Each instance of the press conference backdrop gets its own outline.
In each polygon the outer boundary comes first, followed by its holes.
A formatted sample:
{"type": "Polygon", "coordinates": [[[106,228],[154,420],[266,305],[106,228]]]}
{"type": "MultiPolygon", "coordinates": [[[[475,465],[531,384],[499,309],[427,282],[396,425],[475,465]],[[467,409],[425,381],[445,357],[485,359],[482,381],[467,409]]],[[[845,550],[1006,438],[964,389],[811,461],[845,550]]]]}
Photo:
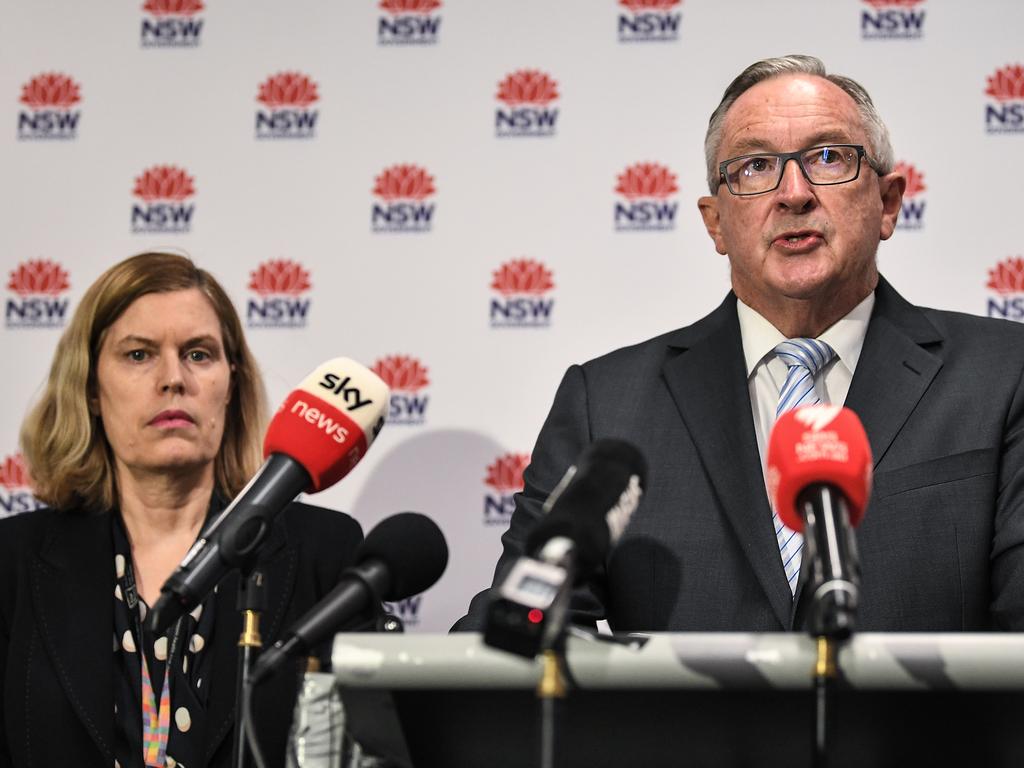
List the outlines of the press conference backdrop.
{"type": "Polygon", "coordinates": [[[450,568],[435,588],[393,608],[413,632],[445,630],[491,575],[524,465],[566,366],[691,322],[717,305],[729,287],[727,263],[704,233],[694,200],[706,190],[702,144],[708,116],[731,78],[756,58],[808,52],[866,85],[887,122],[909,182],[898,232],[878,252],[883,273],[913,302],[1018,321],[1024,319],[1024,236],[1021,232],[1024,146],[1024,4],[1017,0],[515,0],[293,0],[124,0],[106,3],[6,0],[0,37],[0,274],[4,308],[0,425],[0,514],[21,513],[35,506],[16,438],[25,409],[39,393],[55,344],[86,287],[110,264],[147,248],[184,250],[221,280],[236,303],[276,404],[317,363],[342,353],[375,367],[393,388],[389,423],[363,463],[339,485],[311,500],[351,512],[366,528],[402,509],[422,510],[440,522],[452,548],[450,568]]]}

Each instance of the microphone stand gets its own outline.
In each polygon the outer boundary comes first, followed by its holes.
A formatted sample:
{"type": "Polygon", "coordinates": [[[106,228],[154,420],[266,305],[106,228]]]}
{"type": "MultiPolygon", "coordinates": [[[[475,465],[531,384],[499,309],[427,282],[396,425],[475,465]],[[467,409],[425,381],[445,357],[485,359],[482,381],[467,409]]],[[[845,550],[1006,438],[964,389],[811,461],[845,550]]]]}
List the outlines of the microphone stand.
{"type": "Polygon", "coordinates": [[[540,768],[556,768],[564,763],[561,753],[561,746],[558,737],[564,714],[564,700],[567,696],[568,688],[563,670],[564,660],[564,632],[555,647],[545,649],[542,653],[542,674],[536,691],[540,702],[540,768]]]}
{"type": "Polygon", "coordinates": [[[254,569],[250,572],[240,574],[238,593],[236,607],[243,615],[243,628],[238,643],[239,650],[236,680],[235,723],[231,765],[235,768],[245,768],[247,761],[247,746],[244,726],[250,715],[245,694],[249,686],[250,671],[262,644],[259,627],[261,615],[266,606],[265,581],[263,573],[258,569],[254,569]]]}

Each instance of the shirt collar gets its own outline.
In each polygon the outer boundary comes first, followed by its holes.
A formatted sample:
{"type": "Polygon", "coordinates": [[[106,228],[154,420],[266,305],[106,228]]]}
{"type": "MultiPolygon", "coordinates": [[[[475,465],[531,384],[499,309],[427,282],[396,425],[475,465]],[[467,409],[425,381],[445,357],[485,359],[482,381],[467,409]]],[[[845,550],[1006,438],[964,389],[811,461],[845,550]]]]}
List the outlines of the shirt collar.
{"type": "MultiPolygon", "coordinates": [[[[875,295],[873,291],[846,315],[817,337],[829,344],[836,353],[838,359],[852,374],[855,370],[863,345],[875,301],[875,295]]],[[[751,376],[759,364],[772,353],[775,347],[787,338],[756,310],[737,299],[736,305],[746,366],[747,378],[751,376]]]]}

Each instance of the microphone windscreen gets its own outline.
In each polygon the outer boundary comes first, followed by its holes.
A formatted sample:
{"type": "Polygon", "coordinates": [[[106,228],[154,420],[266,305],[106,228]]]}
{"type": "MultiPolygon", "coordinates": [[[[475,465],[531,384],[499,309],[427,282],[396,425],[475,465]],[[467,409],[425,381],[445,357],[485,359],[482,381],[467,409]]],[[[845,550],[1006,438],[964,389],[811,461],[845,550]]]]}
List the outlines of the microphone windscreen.
{"type": "Polygon", "coordinates": [[[853,410],[837,405],[816,405],[797,408],[782,415],[771,432],[767,455],[767,484],[777,513],[786,527],[802,532],[804,522],[798,510],[797,496],[810,485],[832,485],[840,490],[848,502],[851,526],[859,525],[871,488],[872,459],[870,446],[863,426],[853,410]]]}
{"type": "Polygon", "coordinates": [[[389,388],[376,374],[358,363],[346,358],[335,358],[319,366],[288,396],[271,421],[264,442],[264,457],[274,453],[283,454],[299,462],[312,479],[307,492],[316,492],[331,486],[347,474],[361,459],[382,427],[389,396],[389,388]]]}
{"type": "Polygon", "coordinates": [[[413,512],[402,512],[382,520],[367,535],[356,555],[357,562],[376,559],[387,565],[390,579],[388,592],[380,596],[386,601],[401,600],[423,592],[435,584],[445,570],[448,560],[448,548],[443,534],[438,526],[428,516],[413,512]]]}

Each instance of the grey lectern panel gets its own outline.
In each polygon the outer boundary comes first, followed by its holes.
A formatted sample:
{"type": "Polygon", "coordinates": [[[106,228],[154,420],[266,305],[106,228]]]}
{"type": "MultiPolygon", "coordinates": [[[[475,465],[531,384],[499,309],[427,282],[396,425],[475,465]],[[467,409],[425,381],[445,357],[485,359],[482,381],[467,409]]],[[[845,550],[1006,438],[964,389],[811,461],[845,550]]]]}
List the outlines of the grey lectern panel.
{"type": "MultiPolygon", "coordinates": [[[[618,645],[570,637],[566,655],[574,686],[564,704],[563,741],[569,766],[810,766],[813,713],[811,682],[815,643],[807,636],[782,634],[661,634],[618,645]]],[[[833,702],[834,731],[832,767],[933,765],[1024,766],[1024,635],[859,635],[838,654],[843,683],[833,702]]],[[[485,647],[477,635],[337,635],[333,650],[334,674],[343,688],[353,735],[400,765],[499,768],[536,765],[539,709],[535,693],[540,665],[485,647]]]]}

